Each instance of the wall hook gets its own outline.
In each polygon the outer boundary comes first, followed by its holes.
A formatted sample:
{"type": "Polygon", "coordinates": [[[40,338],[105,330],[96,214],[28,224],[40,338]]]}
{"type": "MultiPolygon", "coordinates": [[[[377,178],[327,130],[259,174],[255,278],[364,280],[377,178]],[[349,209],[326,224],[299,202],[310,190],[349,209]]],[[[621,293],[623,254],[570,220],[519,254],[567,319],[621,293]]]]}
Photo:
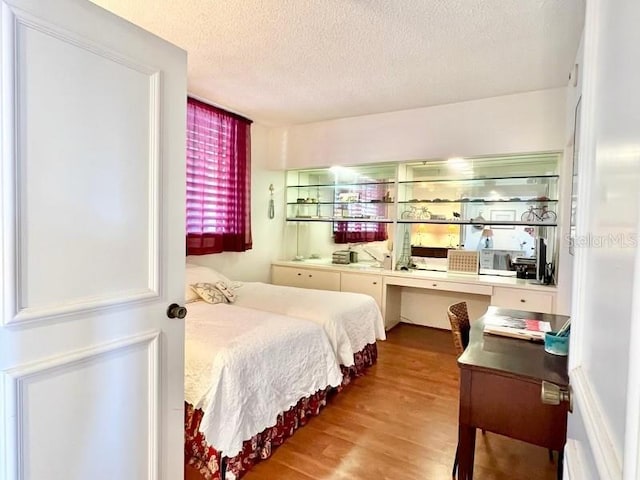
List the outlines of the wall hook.
{"type": "Polygon", "coordinates": [[[270,183],[269,189],[270,193],[270,197],[268,205],[268,218],[272,220],[275,216],[274,199],[273,200],[274,189],[274,185],[270,183]]]}

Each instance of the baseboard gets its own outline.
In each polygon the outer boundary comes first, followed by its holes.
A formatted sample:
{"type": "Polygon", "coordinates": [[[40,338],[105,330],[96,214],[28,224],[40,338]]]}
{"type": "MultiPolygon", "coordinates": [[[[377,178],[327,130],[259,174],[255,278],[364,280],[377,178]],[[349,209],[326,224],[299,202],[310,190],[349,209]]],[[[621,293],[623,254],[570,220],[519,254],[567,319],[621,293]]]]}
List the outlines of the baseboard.
{"type": "Polygon", "coordinates": [[[585,473],[583,470],[583,462],[582,462],[578,444],[575,440],[568,439],[564,449],[563,480],[582,480],[586,478],[585,473]]]}
{"type": "MultiPolygon", "coordinates": [[[[615,479],[622,478],[622,471],[621,454],[616,450],[611,429],[607,421],[603,409],[594,393],[587,375],[582,368],[578,367],[571,372],[571,384],[573,391],[574,403],[579,407],[594,462],[602,479],[615,479]]],[[[569,456],[569,461],[574,462],[571,466],[575,470],[579,468],[580,458],[580,451],[574,447],[572,452],[569,456]]],[[[573,479],[578,480],[585,477],[577,476],[570,471],[573,479]]]]}
{"type": "Polygon", "coordinates": [[[398,321],[390,322],[390,323],[385,325],[385,331],[388,331],[392,329],[401,323],[401,320],[396,320],[398,321]]]}

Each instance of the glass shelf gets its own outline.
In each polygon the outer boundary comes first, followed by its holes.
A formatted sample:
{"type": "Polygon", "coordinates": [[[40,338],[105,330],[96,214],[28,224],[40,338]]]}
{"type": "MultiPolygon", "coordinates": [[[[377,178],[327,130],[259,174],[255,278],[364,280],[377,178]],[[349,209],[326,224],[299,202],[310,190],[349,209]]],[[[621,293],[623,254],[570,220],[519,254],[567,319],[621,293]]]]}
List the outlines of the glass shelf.
{"type": "Polygon", "coordinates": [[[537,178],[538,179],[558,177],[558,153],[537,153],[532,154],[492,157],[464,158],[453,158],[444,160],[422,161],[414,161],[401,164],[398,174],[399,180],[403,182],[408,181],[461,182],[489,181],[537,178]]]}
{"type": "Polygon", "coordinates": [[[285,188],[291,189],[300,188],[346,188],[366,186],[389,185],[395,185],[395,181],[382,181],[380,182],[373,182],[351,183],[322,184],[296,185],[290,185],[285,188]]]}
{"type": "Polygon", "coordinates": [[[422,203],[437,204],[453,204],[476,203],[483,203],[487,204],[492,203],[556,203],[559,201],[555,199],[547,199],[534,198],[530,199],[479,199],[465,200],[461,199],[451,200],[444,199],[428,200],[415,200],[399,201],[398,204],[418,204],[422,203]]]}
{"type": "Polygon", "coordinates": [[[350,167],[339,167],[293,170],[287,172],[287,188],[291,189],[302,188],[336,189],[345,188],[363,188],[381,186],[379,187],[394,185],[397,177],[397,164],[379,164],[377,165],[365,165],[350,167]]]}
{"type": "Polygon", "coordinates": [[[542,179],[558,179],[559,175],[541,175],[519,176],[507,176],[485,177],[450,179],[428,179],[408,180],[397,182],[402,185],[420,183],[463,183],[497,181],[521,180],[542,179]]]}
{"type": "Polygon", "coordinates": [[[294,222],[332,222],[330,223],[338,222],[361,223],[393,223],[394,220],[386,218],[376,219],[368,218],[346,217],[287,217],[285,221],[294,222]]]}
{"type": "Polygon", "coordinates": [[[545,176],[519,177],[498,177],[451,180],[418,180],[401,182],[398,186],[398,204],[415,203],[445,204],[460,204],[462,209],[466,205],[478,204],[507,203],[513,204],[517,210],[516,204],[534,203],[557,202],[558,192],[558,175],[549,175],[545,176]]]}
{"type": "Polygon", "coordinates": [[[458,221],[446,219],[445,220],[431,219],[399,219],[396,223],[403,224],[427,224],[450,225],[465,225],[488,226],[525,226],[548,227],[556,227],[558,223],[544,222],[534,222],[512,221],[493,221],[489,220],[478,222],[480,221],[464,220],[458,221]]]}
{"type": "Polygon", "coordinates": [[[393,205],[395,202],[370,201],[358,202],[327,202],[321,201],[323,202],[288,202],[287,205],[307,206],[318,205],[342,205],[340,206],[349,205],[393,205]]]}

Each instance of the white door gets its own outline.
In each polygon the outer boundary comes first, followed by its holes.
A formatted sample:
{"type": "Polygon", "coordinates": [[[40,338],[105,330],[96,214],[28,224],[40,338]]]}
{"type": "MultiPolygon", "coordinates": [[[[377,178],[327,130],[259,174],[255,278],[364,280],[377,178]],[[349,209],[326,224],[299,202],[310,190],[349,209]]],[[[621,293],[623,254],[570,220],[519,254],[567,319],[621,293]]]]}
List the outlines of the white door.
{"type": "Polygon", "coordinates": [[[570,351],[570,372],[574,401],[574,413],[570,415],[565,461],[566,472],[572,480],[609,479],[639,479],[638,452],[640,397],[640,263],[637,246],[640,232],[640,30],[640,3],[636,0],[589,0],[587,4],[585,28],[578,183],[577,231],[572,315],[573,321],[570,351]]]}
{"type": "Polygon", "coordinates": [[[183,302],[186,53],[85,0],[0,0],[0,153],[0,222],[2,232],[0,250],[0,480],[106,480],[181,479],[183,474],[183,322],[166,318],[167,305],[183,302]]]}

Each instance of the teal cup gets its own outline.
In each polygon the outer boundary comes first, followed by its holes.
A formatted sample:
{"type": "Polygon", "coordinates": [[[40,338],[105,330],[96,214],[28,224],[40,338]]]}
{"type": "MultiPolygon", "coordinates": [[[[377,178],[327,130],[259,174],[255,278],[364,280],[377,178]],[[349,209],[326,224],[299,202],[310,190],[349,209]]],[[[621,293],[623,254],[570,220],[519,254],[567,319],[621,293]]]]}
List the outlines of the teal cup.
{"type": "Polygon", "coordinates": [[[544,348],[546,352],[555,355],[564,356],[568,355],[569,343],[570,335],[562,336],[557,336],[557,332],[546,332],[544,342],[544,348]]]}

